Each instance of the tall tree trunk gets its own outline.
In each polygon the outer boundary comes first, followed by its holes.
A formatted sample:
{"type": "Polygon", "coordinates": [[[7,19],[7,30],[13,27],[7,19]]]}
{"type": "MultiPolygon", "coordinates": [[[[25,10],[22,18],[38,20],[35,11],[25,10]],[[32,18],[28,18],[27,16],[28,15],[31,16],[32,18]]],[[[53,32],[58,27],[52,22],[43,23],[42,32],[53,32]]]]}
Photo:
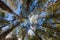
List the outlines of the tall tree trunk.
{"type": "Polygon", "coordinates": [[[16,16],[16,17],[20,17],[11,9],[1,0],[0,1],[0,8],[16,16]]]}
{"type": "Polygon", "coordinates": [[[39,40],[43,40],[42,39],[35,31],[31,29],[38,38],[39,40]]]}
{"type": "Polygon", "coordinates": [[[6,35],[7,35],[16,27],[21,23],[18,23],[11,28],[6,31],[1,33],[0,35],[0,39],[3,40],[5,39],[6,35]]]}

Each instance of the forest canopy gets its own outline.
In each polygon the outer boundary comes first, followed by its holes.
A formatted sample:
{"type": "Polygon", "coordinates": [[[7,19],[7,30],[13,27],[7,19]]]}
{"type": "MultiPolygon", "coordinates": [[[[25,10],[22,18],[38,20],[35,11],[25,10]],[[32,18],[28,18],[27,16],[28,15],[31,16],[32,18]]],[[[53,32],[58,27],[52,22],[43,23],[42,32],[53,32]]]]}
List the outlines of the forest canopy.
{"type": "Polygon", "coordinates": [[[0,0],[0,40],[60,40],[60,0],[0,0]]]}

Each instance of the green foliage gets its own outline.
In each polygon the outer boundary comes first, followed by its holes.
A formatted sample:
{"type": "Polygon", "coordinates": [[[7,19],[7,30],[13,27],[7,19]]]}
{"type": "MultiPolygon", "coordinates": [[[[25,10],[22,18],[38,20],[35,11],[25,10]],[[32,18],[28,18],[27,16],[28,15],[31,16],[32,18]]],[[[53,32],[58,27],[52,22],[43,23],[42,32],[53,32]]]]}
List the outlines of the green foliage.
{"type": "Polygon", "coordinates": [[[48,6],[48,10],[46,10],[54,13],[58,10],[56,9],[60,7],[57,6],[60,6],[60,1],[59,1],[55,3],[54,3],[50,6],[48,6]]]}
{"type": "MultiPolygon", "coordinates": [[[[0,3],[2,3],[0,4],[0,8],[6,11],[6,12],[9,12],[10,14],[13,14],[16,18],[13,22],[11,22],[12,25],[11,25],[11,27],[9,27],[8,31],[6,31],[6,33],[4,32],[6,34],[5,36],[13,30],[14,33],[16,33],[16,31],[15,31],[16,29],[13,28],[18,27],[17,31],[19,30],[19,33],[18,33],[19,36],[20,37],[22,38],[22,40],[24,40],[24,38],[25,38],[26,34],[28,34],[27,29],[25,29],[25,28],[21,27],[20,26],[23,23],[26,21],[29,20],[30,23],[30,20],[33,20],[31,21],[32,22],[32,25],[31,26],[33,25],[33,27],[37,26],[35,31],[33,31],[35,34],[34,36],[30,36],[29,34],[28,38],[29,38],[29,40],[39,40],[39,37],[41,37],[41,39],[45,39],[45,40],[48,40],[51,39],[51,40],[60,40],[60,0],[58,0],[55,3],[53,3],[50,1],[49,0],[38,0],[37,3],[33,5],[33,7],[31,7],[33,3],[33,2],[36,2],[36,1],[33,0],[6,0],[9,3],[9,7],[4,2],[1,1],[0,3]],[[23,7],[21,9],[20,15],[17,15],[17,13],[14,12],[14,10],[12,10],[12,8],[16,8],[17,9],[17,7],[20,5],[21,6],[23,7]],[[35,23],[36,20],[38,22],[38,19],[41,19],[41,18],[45,19],[45,21],[43,21],[42,25],[38,25],[37,23],[35,23]],[[45,17],[41,17],[40,14],[43,12],[43,13],[46,12],[46,16],[45,17]],[[32,8],[33,11],[30,12],[30,7],[32,8]],[[47,7],[45,7],[45,4],[48,2],[47,7]],[[39,16],[39,18],[35,16],[35,14],[39,16]],[[18,3],[21,1],[21,5],[20,4],[18,5],[18,3]],[[29,17],[33,17],[32,19],[29,19],[29,17]],[[18,24],[18,25],[16,23],[19,22],[20,23],[20,25],[18,24]],[[17,22],[14,24],[14,21],[16,21],[17,20],[17,22]],[[38,27],[40,27],[41,26],[41,28],[38,29],[38,27]],[[18,1],[18,3],[15,2],[18,1]],[[33,25],[33,24],[36,24],[36,25],[33,25]],[[2,4],[4,5],[2,6],[2,4]],[[34,18],[36,18],[35,20],[34,18]],[[38,34],[37,36],[36,34],[38,34]],[[39,37],[38,37],[39,34],[39,37]],[[18,26],[19,25],[19,27],[18,26]],[[49,1],[49,2],[48,2],[49,1]],[[34,8],[33,8],[34,7],[34,8]],[[34,16],[34,17],[33,16],[34,16]],[[34,22],[34,23],[33,23],[34,22]],[[13,23],[13,24],[12,23],[13,23]],[[15,24],[16,24],[16,25],[15,24]],[[15,25],[15,26],[14,26],[15,25]]],[[[5,25],[5,24],[8,24],[9,22],[8,20],[5,19],[5,15],[8,15],[3,12],[0,12],[0,26],[5,25]]],[[[17,38],[16,35],[13,35],[13,37],[12,37],[13,39],[12,40],[17,40],[17,38]]],[[[2,29],[0,29],[0,33],[2,31],[2,29]]],[[[44,14],[41,15],[44,16],[44,14]]],[[[2,36],[4,36],[3,33],[2,36]]],[[[28,28],[30,27],[28,26],[28,28]]],[[[10,25],[7,25],[10,26],[10,25]]],[[[25,23],[25,24],[27,24],[25,23]]],[[[4,0],[5,1],[5,0],[4,0]]],[[[54,1],[54,0],[53,0],[54,1]]],[[[42,21],[42,20],[41,20],[42,21]]],[[[25,26],[24,26],[25,27],[25,26]]],[[[27,26],[26,26],[27,27],[27,26]]]]}

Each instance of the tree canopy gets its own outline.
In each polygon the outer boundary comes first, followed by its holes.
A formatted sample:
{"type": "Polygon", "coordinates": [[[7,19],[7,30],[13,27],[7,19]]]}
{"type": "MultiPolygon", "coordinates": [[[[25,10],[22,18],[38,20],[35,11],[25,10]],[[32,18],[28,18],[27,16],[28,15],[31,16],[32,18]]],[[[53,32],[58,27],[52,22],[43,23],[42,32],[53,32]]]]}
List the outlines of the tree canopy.
{"type": "Polygon", "coordinates": [[[0,40],[60,40],[60,7],[59,9],[60,5],[60,0],[0,0],[0,40]]]}

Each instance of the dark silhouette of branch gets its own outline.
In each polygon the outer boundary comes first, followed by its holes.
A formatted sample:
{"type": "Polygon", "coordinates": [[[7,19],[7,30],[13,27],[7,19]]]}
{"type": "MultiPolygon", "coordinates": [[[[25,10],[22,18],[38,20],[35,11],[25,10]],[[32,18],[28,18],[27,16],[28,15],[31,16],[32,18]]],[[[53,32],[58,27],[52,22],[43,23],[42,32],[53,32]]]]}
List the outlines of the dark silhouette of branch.
{"type": "Polygon", "coordinates": [[[10,24],[9,22],[8,24],[6,24],[0,27],[0,29],[10,24]]]}
{"type": "Polygon", "coordinates": [[[30,4],[32,0],[27,0],[26,3],[27,9],[26,7],[27,11],[28,11],[30,4]]]}
{"type": "Polygon", "coordinates": [[[30,28],[38,38],[39,40],[43,40],[42,39],[35,31],[30,28]]]}
{"type": "MultiPolygon", "coordinates": [[[[9,24],[5,24],[0,27],[1,30],[2,28],[10,25],[11,23],[7,23],[9,24]]],[[[16,19],[12,20],[12,23],[15,21],[15,20],[16,19]]]]}
{"type": "Polygon", "coordinates": [[[9,29],[6,31],[1,33],[0,35],[0,39],[2,39],[3,37],[3,40],[6,36],[7,35],[15,28],[21,23],[17,23],[17,24],[13,26],[9,29]]]}
{"type": "Polygon", "coordinates": [[[0,8],[11,13],[12,15],[13,13],[16,17],[20,17],[11,9],[1,0],[0,1],[0,8]]]}

